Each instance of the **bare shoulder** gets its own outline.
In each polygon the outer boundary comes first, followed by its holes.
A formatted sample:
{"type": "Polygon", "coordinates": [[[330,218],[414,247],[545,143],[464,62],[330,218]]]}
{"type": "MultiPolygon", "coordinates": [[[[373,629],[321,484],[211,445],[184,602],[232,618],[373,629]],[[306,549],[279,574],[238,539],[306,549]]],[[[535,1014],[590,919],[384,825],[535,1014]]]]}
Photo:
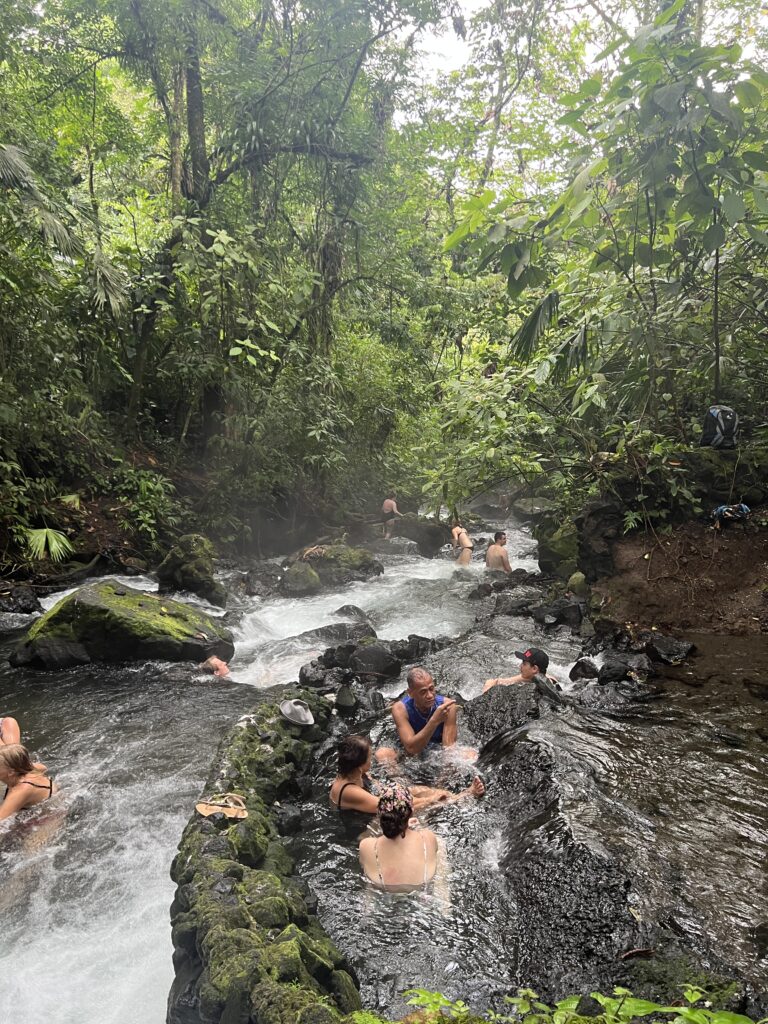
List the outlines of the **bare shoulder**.
{"type": "Polygon", "coordinates": [[[392,716],[396,719],[400,718],[403,719],[407,719],[407,713],[404,705],[402,701],[398,699],[391,707],[392,716]]]}

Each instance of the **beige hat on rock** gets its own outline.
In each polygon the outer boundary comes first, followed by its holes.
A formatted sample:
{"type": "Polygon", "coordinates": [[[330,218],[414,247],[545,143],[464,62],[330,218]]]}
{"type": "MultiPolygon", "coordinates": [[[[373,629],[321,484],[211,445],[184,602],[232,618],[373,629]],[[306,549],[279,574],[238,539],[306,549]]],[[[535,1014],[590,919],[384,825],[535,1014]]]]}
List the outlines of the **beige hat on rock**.
{"type": "Polygon", "coordinates": [[[291,723],[302,726],[313,725],[315,720],[312,713],[307,703],[299,699],[284,700],[279,706],[280,713],[291,723]]]}

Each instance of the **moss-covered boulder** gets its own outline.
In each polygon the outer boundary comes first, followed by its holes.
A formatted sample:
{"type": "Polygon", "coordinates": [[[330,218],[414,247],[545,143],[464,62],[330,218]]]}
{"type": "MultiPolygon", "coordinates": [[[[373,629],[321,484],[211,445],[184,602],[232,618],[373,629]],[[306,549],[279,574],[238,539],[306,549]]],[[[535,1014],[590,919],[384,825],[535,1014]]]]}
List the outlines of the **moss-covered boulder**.
{"type": "Polygon", "coordinates": [[[291,596],[305,596],[317,593],[322,589],[322,583],[318,574],[308,562],[298,561],[287,569],[281,581],[281,588],[284,594],[291,596]]]}
{"type": "Polygon", "coordinates": [[[298,795],[298,773],[307,769],[316,755],[316,745],[325,738],[332,707],[327,700],[307,691],[285,691],[280,697],[299,695],[310,704],[317,724],[302,728],[283,719],[276,704],[264,704],[240,721],[223,745],[206,788],[206,796],[232,791],[243,797],[249,816],[240,822],[218,814],[205,819],[195,813],[186,827],[171,873],[178,887],[171,910],[176,978],[169,999],[168,1024],[226,1024],[237,1021],[261,1024],[332,1024],[360,1006],[358,990],[344,958],[328,937],[306,903],[303,889],[292,876],[293,863],[278,833],[276,798],[298,795]]]}
{"type": "Polygon", "coordinates": [[[579,537],[576,525],[569,519],[553,527],[546,521],[535,528],[534,535],[538,543],[538,555],[539,565],[543,573],[556,575],[566,580],[576,571],[579,547],[579,537]]]}
{"type": "Polygon", "coordinates": [[[224,587],[213,578],[214,550],[209,540],[199,534],[189,534],[181,537],[168,553],[157,570],[160,594],[182,590],[194,593],[218,607],[225,607],[227,596],[224,587]]]}
{"type": "Polygon", "coordinates": [[[213,654],[228,661],[234,653],[232,635],[223,625],[196,608],[123,585],[111,578],[81,588],[64,598],[33,624],[24,639],[10,657],[11,664],[50,669],[64,668],[93,661],[114,662],[156,659],[175,661],[202,661],[213,654]]]}
{"type": "Polygon", "coordinates": [[[282,581],[282,589],[284,593],[298,596],[317,592],[322,589],[342,586],[348,583],[364,581],[383,572],[383,565],[366,549],[339,543],[327,545],[316,545],[305,550],[295,562],[288,568],[282,581]]]}

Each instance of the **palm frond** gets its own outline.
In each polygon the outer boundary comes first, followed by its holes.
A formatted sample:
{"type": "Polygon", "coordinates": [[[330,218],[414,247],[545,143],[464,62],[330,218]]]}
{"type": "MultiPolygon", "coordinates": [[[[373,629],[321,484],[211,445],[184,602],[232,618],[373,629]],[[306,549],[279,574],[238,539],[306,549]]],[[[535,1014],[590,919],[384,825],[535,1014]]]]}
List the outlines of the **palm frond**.
{"type": "Polygon", "coordinates": [[[0,145],[0,184],[12,188],[24,190],[34,186],[35,176],[22,151],[13,145],[0,145]]]}
{"type": "Polygon", "coordinates": [[[554,383],[564,383],[575,373],[586,368],[592,355],[591,334],[585,322],[575,333],[571,335],[559,346],[552,352],[553,362],[552,379],[554,383]]]}
{"type": "Polygon", "coordinates": [[[113,315],[117,316],[126,305],[128,297],[127,281],[123,272],[108,259],[101,248],[97,248],[93,254],[92,267],[92,279],[93,295],[97,306],[101,309],[108,305],[113,315]]]}
{"type": "Polygon", "coordinates": [[[36,560],[44,559],[47,553],[52,561],[57,562],[62,560],[73,552],[73,546],[65,535],[59,531],[47,528],[33,529],[28,527],[25,531],[26,544],[31,557],[36,560]]]}
{"type": "Polygon", "coordinates": [[[36,210],[36,214],[45,240],[59,251],[63,256],[72,256],[79,248],[77,239],[56,215],[44,207],[38,206],[36,210]]]}
{"type": "Polygon", "coordinates": [[[559,305],[559,294],[556,290],[548,294],[532,311],[512,338],[510,342],[510,352],[516,359],[525,364],[530,362],[537,348],[539,341],[549,326],[557,320],[559,305]]]}

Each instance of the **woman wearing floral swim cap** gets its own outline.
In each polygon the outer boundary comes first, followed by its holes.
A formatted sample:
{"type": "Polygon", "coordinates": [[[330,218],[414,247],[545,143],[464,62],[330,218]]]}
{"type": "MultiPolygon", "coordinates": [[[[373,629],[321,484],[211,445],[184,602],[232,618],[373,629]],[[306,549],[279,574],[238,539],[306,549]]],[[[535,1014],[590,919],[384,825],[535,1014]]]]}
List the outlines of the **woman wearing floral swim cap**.
{"type": "Polygon", "coordinates": [[[392,892],[410,892],[427,885],[435,875],[439,850],[437,836],[430,829],[413,829],[408,826],[413,814],[413,798],[409,789],[399,784],[382,787],[378,808],[378,816],[383,834],[378,837],[367,837],[361,840],[359,847],[360,861],[367,878],[379,888],[392,892]]]}

